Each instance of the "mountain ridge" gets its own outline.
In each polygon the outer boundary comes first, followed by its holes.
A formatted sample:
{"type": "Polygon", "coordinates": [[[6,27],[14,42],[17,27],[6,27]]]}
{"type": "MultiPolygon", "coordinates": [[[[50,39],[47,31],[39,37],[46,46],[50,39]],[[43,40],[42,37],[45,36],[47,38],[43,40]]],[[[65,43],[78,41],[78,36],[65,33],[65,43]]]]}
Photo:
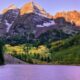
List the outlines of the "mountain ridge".
{"type": "MultiPolygon", "coordinates": [[[[0,17],[0,36],[4,37],[3,36],[3,35],[6,36],[7,39],[18,37],[24,38],[23,37],[27,40],[38,39],[39,36],[48,31],[52,30],[54,30],[52,31],[57,30],[58,32],[61,31],[66,35],[71,35],[69,36],[77,34],[79,32],[77,27],[73,23],[66,21],[64,17],[58,19],[58,17],[54,18],[53,16],[53,19],[51,15],[50,17],[50,13],[49,15],[42,7],[35,3],[31,2],[27,3],[24,5],[23,6],[21,9],[17,8],[16,9],[14,5],[12,5],[10,6],[8,11],[1,15],[3,17],[0,17]]],[[[56,38],[57,31],[56,33],[54,32],[52,33],[51,31],[52,37],[56,38]]]]}
{"type": "Polygon", "coordinates": [[[3,9],[2,14],[3,14],[10,10],[17,9],[19,9],[13,4],[12,4],[7,7],[8,8],[3,9]]]}
{"type": "Polygon", "coordinates": [[[57,18],[63,17],[65,20],[75,24],[76,26],[80,27],[80,12],[75,10],[71,11],[69,11],[59,12],[57,13],[52,17],[56,19],[57,18]]]}

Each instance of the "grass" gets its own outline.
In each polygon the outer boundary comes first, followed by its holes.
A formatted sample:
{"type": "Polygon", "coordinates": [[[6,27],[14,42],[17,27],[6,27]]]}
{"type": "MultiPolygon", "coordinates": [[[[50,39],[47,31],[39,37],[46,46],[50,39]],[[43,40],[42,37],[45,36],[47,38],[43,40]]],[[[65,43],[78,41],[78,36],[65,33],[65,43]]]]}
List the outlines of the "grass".
{"type": "Polygon", "coordinates": [[[79,45],[77,46],[73,46],[66,49],[65,49],[58,51],[55,52],[55,50],[52,54],[52,63],[55,64],[80,64],[80,46],[79,45]]]}

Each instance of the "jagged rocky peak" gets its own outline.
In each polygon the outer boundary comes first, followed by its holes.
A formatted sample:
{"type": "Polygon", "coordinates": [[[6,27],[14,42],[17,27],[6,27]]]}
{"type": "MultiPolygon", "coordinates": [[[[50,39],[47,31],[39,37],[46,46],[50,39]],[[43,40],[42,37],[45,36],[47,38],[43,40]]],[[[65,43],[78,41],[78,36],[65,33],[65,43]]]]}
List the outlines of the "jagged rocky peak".
{"type": "Polygon", "coordinates": [[[55,19],[63,17],[61,18],[63,18],[67,21],[72,23],[73,25],[73,23],[80,28],[80,12],[79,12],[75,10],[71,11],[64,12],[66,11],[63,12],[60,12],[56,13],[56,14],[53,18],[55,19]]]}
{"type": "Polygon", "coordinates": [[[21,15],[23,15],[27,13],[32,13],[33,11],[33,6],[31,2],[30,2],[28,3],[27,3],[22,7],[20,11],[21,15]]]}
{"type": "Polygon", "coordinates": [[[16,9],[17,7],[13,4],[12,4],[7,8],[10,9],[16,9]]]}
{"type": "Polygon", "coordinates": [[[4,9],[2,13],[3,17],[2,16],[1,20],[2,18],[1,23],[4,23],[6,25],[6,29],[7,31],[5,32],[8,32],[14,22],[17,18],[20,12],[19,10],[15,5],[11,4],[8,8],[4,9]]]}
{"type": "Polygon", "coordinates": [[[10,5],[10,6],[2,11],[2,15],[3,14],[10,10],[19,9],[13,4],[10,5]]]}
{"type": "Polygon", "coordinates": [[[22,7],[20,11],[21,15],[32,13],[36,13],[35,14],[47,16],[48,14],[46,12],[41,6],[34,2],[30,2],[28,3],[27,3],[22,7]]]}

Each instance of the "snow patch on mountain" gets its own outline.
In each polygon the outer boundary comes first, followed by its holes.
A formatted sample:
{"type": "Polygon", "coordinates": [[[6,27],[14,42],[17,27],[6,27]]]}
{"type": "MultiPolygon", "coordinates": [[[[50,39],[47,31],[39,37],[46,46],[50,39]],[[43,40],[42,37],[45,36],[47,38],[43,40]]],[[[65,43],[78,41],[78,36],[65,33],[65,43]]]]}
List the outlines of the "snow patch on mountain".
{"type": "Polygon", "coordinates": [[[54,21],[49,21],[51,22],[46,22],[41,25],[40,24],[35,27],[48,27],[56,24],[55,23],[54,21]]]}
{"type": "Polygon", "coordinates": [[[43,23],[43,27],[44,26],[48,27],[54,25],[56,23],[54,21],[50,21],[50,22],[43,23]]]}
{"type": "Polygon", "coordinates": [[[7,30],[6,30],[8,33],[13,23],[13,20],[12,23],[8,23],[7,19],[6,21],[5,19],[5,23],[7,27],[7,30]]]}
{"type": "Polygon", "coordinates": [[[36,27],[45,27],[42,25],[36,25],[36,27]]]}

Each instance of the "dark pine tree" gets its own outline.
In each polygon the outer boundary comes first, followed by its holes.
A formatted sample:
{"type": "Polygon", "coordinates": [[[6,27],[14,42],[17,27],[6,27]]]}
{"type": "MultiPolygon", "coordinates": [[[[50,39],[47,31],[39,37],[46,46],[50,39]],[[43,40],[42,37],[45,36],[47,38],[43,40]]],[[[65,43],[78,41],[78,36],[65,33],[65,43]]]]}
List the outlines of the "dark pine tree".
{"type": "Polygon", "coordinates": [[[3,65],[4,63],[3,51],[4,41],[2,40],[0,40],[0,65],[3,65]]]}

